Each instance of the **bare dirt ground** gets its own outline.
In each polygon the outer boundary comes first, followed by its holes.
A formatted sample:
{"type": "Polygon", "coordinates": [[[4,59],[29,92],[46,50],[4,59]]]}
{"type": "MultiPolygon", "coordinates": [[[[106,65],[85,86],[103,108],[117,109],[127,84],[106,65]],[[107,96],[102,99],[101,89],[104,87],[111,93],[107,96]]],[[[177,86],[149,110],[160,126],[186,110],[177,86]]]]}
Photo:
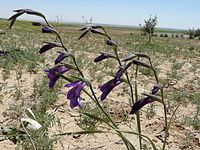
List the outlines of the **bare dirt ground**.
{"type": "MultiPolygon", "coordinates": [[[[115,149],[124,150],[125,147],[119,137],[115,135],[111,134],[105,134],[101,133],[101,134],[74,136],[62,136],[54,146],[54,150],[67,149],[71,150],[80,149],[95,150],[100,149],[104,150],[111,149],[109,150],[115,149]]],[[[188,127],[181,125],[180,121],[181,116],[193,116],[194,110],[195,109],[193,105],[189,105],[186,107],[181,106],[178,110],[176,115],[172,122],[171,128],[169,132],[169,140],[167,145],[167,149],[171,150],[190,149],[196,150],[200,148],[200,132],[194,131],[192,127],[188,127]],[[187,139],[188,133],[190,133],[194,135],[192,139],[187,139]]],[[[64,106],[59,108],[57,113],[56,113],[55,117],[60,119],[61,127],[56,125],[51,127],[49,131],[51,135],[56,133],[60,133],[72,131],[78,131],[82,130],[79,128],[74,120],[78,115],[77,113],[69,108],[69,102],[66,98],[66,90],[62,91],[56,104],[54,105],[58,105],[67,102],[64,106]]],[[[163,115],[163,110],[161,105],[155,103],[156,110],[156,114],[153,118],[147,119],[143,112],[141,118],[143,134],[149,136],[156,144],[158,146],[162,145],[162,138],[164,134],[163,129],[164,124],[163,115]]],[[[111,99],[107,98],[110,104],[113,112],[113,118],[118,121],[119,126],[123,130],[131,130],[135,131],[135,121],[133,116],[129,116],[127,120],[124,122],[120,114],[122,114],[130,109],[128,106],[128,100],[124,101],[125,97],[116,96],[114,93],[119,89],[117,87],[114,92],[110,94],[111,99]]],[[[6,89],[2,90],[0,94],[4,96],[1,99],[2,103],[0,106],[0,114],[1,126],[9,124],[9,122],[12,122],[12,116],[9,116],[9,112],[11,107],[17,103],[22,100],[14,101],[10,91],[12,91],[16,84],[16,79],[14,75],[12,75],[6,81],[0,80],[1,83],[6,82],[8,83],[6,89]]],[[[23,73],[22,78],[22,85],[21,89],[24,95],[23,94],[24,99],[28,98],[31,92],[30,88],[32,83],[34,79],[37,79],[38,75],[36,74],[23,73]]],[[[199,87],[195,87],[187,83],[188,79],[200,78],[198,76],[199,72],[195,75],[188,72],[184,72],[185,77],[173,87],[177,87],[175,88],[190,86],[196,91],[197,89],[199,92],[199,87]]],[[[166,74],[170,69],[171,63],[166,61],[161,65],[157,67],[160,68],[160,76],[165,78],[166,74]]],[[[15,149],[16,146],[8,140],[0,142],[0,149],[4,150],[10,150],[15,149]]],[[[189,65],[186,61],[182,68],[181,68],[180,72],[188,70],[189,65]]],[[[135,145],[134,141],[136,141],[136,137],[131,135],[126,135],[135,145]]],[[[139,90],[144,91],[144,87],[139,90]]],[[[146,106],[142,111],[142,112],[148,107],[146,106]]]]}
{"type": "MultiPolygon", "coordinates": [[[[34,80],[39,80],[39,77],[44,74],[41,70],[36,74],[32,74],[25,72],[23,72],[21,80],[21,90],[23,94],[23,99],[15,99],[13,92],[17,84],[15,72],[11,72],[11,76],[6,80],[4,80],[1,75],[0,77],[0,83],[7,83],[7,86],[0,91],[0,123],[1,127],[6,126],[16,121],[17,118],[12,118],[12,113],[16,112],[12,108],[25,110],[31,103],[29,97],[32,91],[32,85],[34,80]],[[24,101],[23,108],[21,105],[22,101],[24,101]]],[[[186,126],[181,123],[183,116],[187,116],[191,117],[195,115],[195,105],[189,104],[186,106],[180,106],[172,122],[169,132],[169,138],[166,150],[196,150],[200,149],[200,134],[199,130],[194,130],[192,126],[186,126]]],[[[116,135],[108,133],[100,133],[102,134],[82,135],[78,136],[66,135],[59,138],[58,142],[54,144],[54,149],[57,150],[124,150],[126,149],[121,139],[116,135]]],[[[196,92],[200,93],[200,88],[199,84],[200,78],[200,61],[198,58],[192,59],[185,59],[181,58],[176,60],[176,62],[183,63],[183,66],[178,70],[177,74],[183,76],[180,80],[176,80],[175,84],[165,90],[177,90],[184,88],[190,93],[196,92]],[[191,62],[198,64],[197,69],[193,73],[191,70],[191,62]]],[[[51,136],[55,134],[81,130],[75,120],[78,116],[77,111],[70,109],[69,102],[66,98],[66,94],[67,88],[61,90],[55,106],[65,103],[67,103],[61,107],[59,107],[55,117],[59,119],[62,125],[54,124],[49,130],[49,135],[51,136]]],[[[164,125],[163,110],[162,106],[158,103],[154,103],[154,107],[155,115],[150,118],[147,118],[146,112],[150,105],[144,107],[141,112],[142,133],[153,140],[158,148],[162,146],[164,133],[163,129],[164,125]]],[[[128,100],[128,97],[121,96],[116,94],[121,89],[118,86],[109,96],[107,100],[111,107],[112,117],[118,124],[121,130],[130,130],[135,131],[135,120],[133,115],[129,115],[124,121],[123,115],[130,111],[128,100]]],[[[159,71],[159,77],[162,79],[169,79],[169,81],[175,81],[167,77],[171,71],[174,63],[164,57],[163,56],[162,64],[158,64],[157,68],[159,71]]],[[[149,82],[140,84],[139,92],[148,92],[154,84],[153,79],[142,76],[142,79],[149,82]]],[[[17,146],[7,139],[6,141],[0,142],[0,150],[14,150],[17,146]]],[[[126,133],[126,137],[136,146],[137,137],[126,133]]],[[[77,27],[70,27],[72,33],[77,27]]],[[[94,60],[94,55],[92,54],[88,57],[94,60]]],[[[169,120],[172,112],[169,112],[168,118],[169,120]]],[[[96,87],[97,96],[100,94],[96,87]]],[[[84,73],[90,74],[87,69],[84,73]]],[[[53,108],[48,110],[53,112],[53,108]]],[[[0,70],[0,76],[2,73],[2,70],[0,70]]],[[[155,55],[155,60],[158,61],[155,55]]],[[[131,31],[127,31],[128,34],[131,31]]],[[[144,143],[148,143],[146,140],[144,143]]],[[[146,149],[150,149],[148,146],[146,149]]]]}

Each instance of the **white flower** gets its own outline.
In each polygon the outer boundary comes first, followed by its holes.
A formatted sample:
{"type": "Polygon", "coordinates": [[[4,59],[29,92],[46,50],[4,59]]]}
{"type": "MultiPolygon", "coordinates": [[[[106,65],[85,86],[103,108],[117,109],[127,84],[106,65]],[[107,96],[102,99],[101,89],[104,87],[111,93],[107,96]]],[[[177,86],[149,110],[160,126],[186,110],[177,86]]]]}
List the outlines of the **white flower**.
{"type": "Polygon", "coordinates": [[[41,124],[34,120],[29,118],[21,118],[21,121],[22,123],[27,122],[28,123],[27,127],[28,129],[37,130],[41,128],[43,126],[41,124]]]}

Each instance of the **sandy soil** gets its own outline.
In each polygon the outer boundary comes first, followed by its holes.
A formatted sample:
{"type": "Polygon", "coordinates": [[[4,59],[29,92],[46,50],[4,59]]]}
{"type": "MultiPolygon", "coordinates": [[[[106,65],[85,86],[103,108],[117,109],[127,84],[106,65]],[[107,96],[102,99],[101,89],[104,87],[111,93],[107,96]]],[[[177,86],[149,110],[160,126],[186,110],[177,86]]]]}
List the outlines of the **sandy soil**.
{"type": "MultiPolygon", "coordinates": [[[[111,134],[107,134],[101,133],[101,134],[74,136],[62,136],[59,140],[54,147],[55,150],[82,150],[115,150],[113,149],[121,150],[125,150],[125,147],[121,140],[118,136],[111,134]]],[[[169,140],[167,146],[167,150],[195,150],[200,149],[200,133],[196,130],[192,129],[192,127],[188,127],[181,125],[181,117],[186,115],[189,116],[193,116],[195,108],[193,105],[188,105],[186,108],[182,106],[179,109],[172,122],[171,128],[169,132],[169,140]],[[194,138],[187,141],[187,137],[188,133],[194,134],[194,138]]],[[[78,131],[82,130],[77,126],[75,119],[78,115],[75,111],[70,109],[68,100],[66,100],[65,93],[67,91],[62,91],[56,104],[54,105],[58,105],[66,102],[66,106],[60,107],[55,115],[55,117],[60,119],[61,124],[61,128],[57,125],[51,127],[49,130],[50,135],[66,132],[73,131],[78,131]]],[[[162,138],[164,134],[163,129],[164,123],[163,114],[163,110],[161,104],[155,103],[156,114],[153,118],[147,119],[145,113],[143,113],[149,107],[147,106],[140,112],[142,112],[141,118],[143,134],[148,136],[154,141],[157,146],[162,146],[162,138]]],[[[125,130],[131,130],[135,131],[135,121],[133,116],[129,116],[125,122],[122,118],[122,115],[126,112],[130,110],[126,97],[116,95],[115,92],[119,90],[116,88],[114,92],[109,95],[108,100],[111,105],[112,113],[112,117],[118,122],[120,129],[125,130]]],[[[10,108],[14,105],[16,106],[22,100],[13,101],[12,91],[17,83],[14,72],[9,79],[5,81],[0,76],[0,83],[8,82],[8,84],[6,88],[0,91],[0,95],[4,95],[1,98],[2,103],[0,105],[0,122],[1,126],[6,126],[12,122],[12,116],[9,115],[10,108]]],[[[188,83],[188,79],[193,80],[191,79],[199,78],[199,72],[196,72],[196,74],[187,72],[189,65],[187,61],[180,71],[181,72],[185,71],[184,78],[180,81],[173,87],[177,88],[181,87],[192,86],[194,91],[200,91],[199,87],[200,86],[196,87],[188,83]]],[[[26,98],[31,94],[31,89],[34,79],[37,79],[38,75],[36,74],[30,74],[24,72],[22,76],[22,85],[21,89],[23,92],[23,99],[27,102],[26,98]]],[[[167,78],[167,72],[169,72],[171,68],[172,64],[168,61],[164,61],[163,64],[158,66],[160,70],[160,78],[167,78]]],[[[8,140],[0,142],[0,150],[14,150],[16,146],[8,140]]],[[[125,135],[136,145],[137,136],[129,135],[125,135]]],[[[145,91],[144,87],[142,86],[144,88],[140,88],[140,91],[145,91]]],[[[25,105],[23,109],[26,109],[26,105],[25,105]]],[[[167,116],[170,118],[170,115],[167,116]]],[[[0,72],[1,75],[1,69],[0,72]]]]}

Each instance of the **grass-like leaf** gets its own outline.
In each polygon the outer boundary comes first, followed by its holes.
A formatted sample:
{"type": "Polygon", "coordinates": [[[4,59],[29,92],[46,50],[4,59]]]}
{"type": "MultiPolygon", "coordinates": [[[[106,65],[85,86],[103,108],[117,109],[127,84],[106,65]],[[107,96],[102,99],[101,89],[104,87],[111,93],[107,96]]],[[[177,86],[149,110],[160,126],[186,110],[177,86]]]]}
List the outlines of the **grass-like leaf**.
{"type": "Polygon", "coordinates": [[[141,66],[151,69],[153,68],[149,65],[141,61],[137,60],[133,60],[133,62],[132,60],[133,64],[140,66],[141,66]]]}
{"type": "Polygon", "coordinates": [[[21,11],[16,14],[12,16],[8,19],[10,21],[11,19],[11,22],[9,28],[11,29],[15,22],[17,18],[18,17],[25,13],[26,12],[21,11]]]}
{"type": "Polygon", "coordinates": [[[89,31],[90,30],[87,30],[83,32],[78,39],[79,40],[85,36],[89,31]]]}

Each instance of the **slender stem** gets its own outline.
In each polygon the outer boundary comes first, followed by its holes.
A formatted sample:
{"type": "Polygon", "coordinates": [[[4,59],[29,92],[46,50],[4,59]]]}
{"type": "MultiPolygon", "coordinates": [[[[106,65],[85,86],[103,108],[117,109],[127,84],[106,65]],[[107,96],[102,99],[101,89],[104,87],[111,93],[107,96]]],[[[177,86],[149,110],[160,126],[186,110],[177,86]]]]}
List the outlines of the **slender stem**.
{"type": "MultiPolygon", "coordinates": [[[[163,145],[162,150],[164,150],[166,145],[167,139],[169,134],[168,133],[169,128],[167,118],[167,109],[166,105],[164,101],[164,92],[162,87],[161,91],[162,105],[163,103],[164,113],[165,127],[164,126],[165,132],[164,142],[163,145]]],[[[159,83],[159,82],[156,70],[155,69],[152,64],[150,57],[149,60],[151,66],[154,73],[155,78],[157,83],[159,83]]]]}
{"type": "Polygon", "coordinates": [[[152,58],[149,58],[149,62],[152,69],[154,73],[155,78],[157,83],[159,83],[159,81],[157,73],[154,67],[153,66],[151,59],[152,58]]]}
{"type": "Polygon", "coordinates": [[[62,40],[60,34],[58,38],[62,46],[67,53],[68,51],[62,40]]]}
{"type": "MultiPolygon", "coordinates": [[[[112,119],[111,119],[109,115],[103,108],[99,102],[97,97],[96,96],[96,95],[91,84],[89,84],[90,89],[94,98],[94,100],[92,97],[88,92],[85,94],[89,95],[90,99],[91,97],[94,101],[95,99],[95,102],[102,111],[113,125],[114,127],[118,129],[117,125],[116,125],[112,119]]],[[[84,78],[84,76],[78,65],[74,56],[72,57],[75,65],[78,71],[83,78],[84,78]]]]}
{"type": "Polygon", "coordinates": [[[72,56],[72,58],[77,69],[81,76],[84,78],[84,76],[78,65],[74,56],[72,56]]]}
{"type": "Polygon", "coordinates": [[[44,19],[45,21],[49,27],[53,28],[54,27],[50,24],[49,23],[46,18],[45,16],[44,19]]]}
{"type": "MultiPolygon", "coordinates": [[[[133,89],[129,76],[127,71],[125,71],[125,73],[129,87],[130,87],[131,101],[130,103],[129,101],[131,107],[134,103],[134,100],[133,89]]],[[[114,49],[116,57],[117,60],[119,65],[122,66],[122,64],[119,58],[118,52],[117,51],[117,47],[114,48],[114,49]]]]}
{"type": "MultiPolygon", "coordinates": [[[[64,44],[62,39],[59,33],[57,31],[58,35],[58,38],[61,44],[63,49],[67,52],[68,52],[68,51],[65,45],[64,44]]],[[[49,23],[45,17],[44,18],[44,19],[48,26],[54,29],[55,30],[57,29],[54,28],[53,27],[50,23],[49,25],[49,23]]]]}
{"type": "Polygon", "coordinates": [[[167,114],[167,110],[166,105],[164,101],[164,96],[163,89],[161,89],[162,103],[163,103],[164,111],[165,125],[165,134],[164,141],[163,145],[162,150],[164,150],[166,145],[168,136],[169,136],[168,132],[169,126],[168,128],[167,114]]]}
{"type": "MultiPolygon", "coordinates": [[[[140,135],[138,135],[138,141],[139,145],[138,143],[138,149],[141,150],[142,148],[141,136],[140,137],[141,134],[141,128],[140,117],[140,113],[138,110],[136,113],[136,123],[138,132],[140,135]]],[[[137,64],[135,74],[135,100],[137,103],[138,99],[138,89],[137,85],[138,71],[139,67],[137,64]]],[[[139,61],[139,56],[138,59],[139,61]]]]}
{"type": "Polygon", "coordinates": [[[105,111],[99,102],[97,96],[96,98],[96,94],[94,92],[92,85],[90,84],[89,86],[91,91],[96,103],[98,106],[106,116],[113,125],[114,127],[118,129],[117,125],[115,123],[111,118],[109,114],[105,111]]]}
{"type": "Polygon", "coordinates": [[[22,127],[27,135],[29,139],[32,146],[33,150],[37,150],[34,143],[32,138],[31,137],[29,133],[26,129],[22,121],[21,122],[21,118],[20,117],[20,122],[22,126],[22,127]]]}
{"type": "MultiPolygon", "coordinates": [[[[132,104],[130,102],[130,107],[134,102],[133,89],[132,85],[131,84],[130,79],[128,75],[128,73],[126,70],[125,73],[130,89],[131,95],[131,100],[132,104]]],[[[117,46],[115,46],[113,47],[116,57],[116,58],[118,62],[119,66],[122,66],[122,64],[119,57],[117,50],[117,46]]],[[[133,145],[128,141],[129,143],[129,145],[125,145],[128,147],[126,148],[132,150],[134,148],[135,149],[133,145]]],[[[125,142],[123,138],[122,138],[125,144],[126,144],[126,140],[125,142]]],[[[111,39],[108,35],[109,40],[111,40],[111,39]]],[[[122,135],[121,131],[120,134],[122,135]]]]}
{"type": "MultiPolygon", "coordinates": [[[[99,102],[98,99],[95,94],[91,84],[89,86],[93,96],[95,98],[95,102],[102,111],[113,125],[114,127],[114,129],[120,129],[118,127],[107,112],[105,111],[99,102]]],[[[120,131],[116,130],[116,131],[120,137],[121,137],[125,144],[128,150],[132,150],[135,149],[133,145],[131,144],[129,140],[126,139],[120,131]]]]}
{"type": "MultiPolygon", "coordinates": [[[[97,105],[109,120],[112,124],[115,129],[119,129],[117,125],[115,123],[110,116],[101,105],[98,100],[98,98],[97,98],[95,93],[91,84],[89,84],[90,89],[94,98],[92,98],[92,97],[88,92],[85,94],[89,95],[90,99],[91,97],[97,105]]],[[[134,149],[133,145],[125,138],[121,132],[117,131],[119,136],[121,137],[125,144],[128,150],[130,150],[134,149]]],[[[77,68],[77,69],[83,78],[84,78],[84,76],[82,72],[78,66],[77,62],[76,61],[75,57],[73,57],[73,62],[74,60],[75,65],[77,68]]]]}
{"type": "Polygon", "coordinates": [[[108,34],[104,28],[103,29],[103,30],[105,34],[108,38],[110,41],[111,39],[111,38],[108,34]]]}

